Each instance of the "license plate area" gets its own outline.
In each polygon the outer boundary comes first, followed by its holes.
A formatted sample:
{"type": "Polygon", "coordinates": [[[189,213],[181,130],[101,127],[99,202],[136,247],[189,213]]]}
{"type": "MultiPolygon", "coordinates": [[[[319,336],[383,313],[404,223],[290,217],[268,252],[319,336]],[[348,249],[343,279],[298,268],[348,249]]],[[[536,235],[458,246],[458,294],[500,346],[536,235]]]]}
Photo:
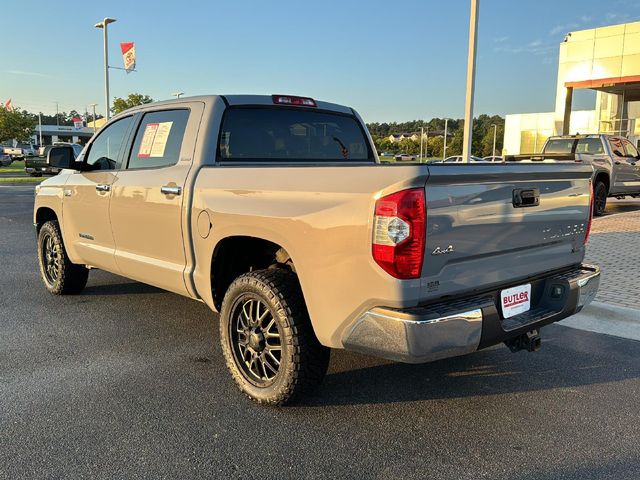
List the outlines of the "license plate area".
{"type": "Polygon", "coordinates": [[[500,292],[500,301],[503,317],[504,319],[512,317],[530,310],[531,306],[531,283],[505,289],[500,292]]]}

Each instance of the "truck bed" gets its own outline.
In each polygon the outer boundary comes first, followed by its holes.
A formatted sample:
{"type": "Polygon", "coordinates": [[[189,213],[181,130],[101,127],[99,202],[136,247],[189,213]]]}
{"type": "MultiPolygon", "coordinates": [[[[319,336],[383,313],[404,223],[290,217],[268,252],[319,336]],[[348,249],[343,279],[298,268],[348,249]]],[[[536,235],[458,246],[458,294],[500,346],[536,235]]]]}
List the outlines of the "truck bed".
{"type": "MultiPolygon", "coordinates": [[[[554,271],[580,263],[584,255],[584,240],[589,217],[589,180],[592,169],[581,164],[490,163],[484,164],[385,165],[328,165],[203,167],[195,179],[193,212],[208,211],[213,223],[213,233],[205,240],[195,237],[195,265],[209,266],[212,246],[229,235],[243,235],[264,238],[285,248],[294,262],[317,335],[324,345],[340,347],[344,328],[364,310],[377,307],[408,308],[470,293],[476,290],[520,281],[543,272],[554,271]],[[372,258],[373,215],[377,198],[400,190],[417,187],[426,189],[426,244],[421,279],[397,280],[381,269],[372,258]],[[515,189],[537,189],[540,193],[538,206],[515,208],[512,195],[515,189]],[[326,307],[329,300],[332,306],[330,313],[326,307]],[[450,251],[439,255],[435,250],[450,251]]],[[[193,275],[197,290],[211,305],[208,268],[203,267],[193,275]]],[[[192,229],[197,232],[196,215],[192,215],[192,229]]]]}

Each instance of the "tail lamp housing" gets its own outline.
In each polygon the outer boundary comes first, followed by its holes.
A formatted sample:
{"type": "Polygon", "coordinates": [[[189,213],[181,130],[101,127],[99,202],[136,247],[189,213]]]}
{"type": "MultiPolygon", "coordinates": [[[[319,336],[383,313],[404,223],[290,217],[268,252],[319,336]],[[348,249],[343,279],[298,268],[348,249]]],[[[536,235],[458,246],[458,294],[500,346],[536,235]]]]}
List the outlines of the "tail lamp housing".
{"type": "Polygon", "coordinates": [[[375,261],[380,267],[392,276],[399,279],[415,279],[421,276],[426,236],[426,204],[423,188],[413,188],[404,190],[382,197],[376,201],[373,228],[372,254],[375,261]]]}

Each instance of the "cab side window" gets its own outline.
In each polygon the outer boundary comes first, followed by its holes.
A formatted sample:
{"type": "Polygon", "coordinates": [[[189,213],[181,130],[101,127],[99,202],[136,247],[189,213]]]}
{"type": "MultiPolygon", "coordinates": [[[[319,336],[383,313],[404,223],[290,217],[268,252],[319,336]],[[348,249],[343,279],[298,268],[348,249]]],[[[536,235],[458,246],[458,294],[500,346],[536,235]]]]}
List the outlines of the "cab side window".
{"type": "Polygon", "coordinates": [[[621,139],[614,137],[610,138],[609,139],[610,146],[613,154],[620,157],[624,157],[625,155],[623,143],[621,139]]]}
{"type": "Polygon", "coordinates": [[[130,127],[133,117],[129,116],[113,123],[106,127],[93,141],[85,158],[85,170],[114,170],[120,168],[119,159],[121,150],[125,142],[127,133],[130,127]]]}
{"type": "Polygon", "coordinates": [[[638,150],[635,147],[631,142],[625,140],[624,143],[626,157],[631,158],[638,158],[639,154],[638,150]]]}
{"type": "Polygon", "coordinates": [[[171,166],[178,162],[184,134],[189,116],[189,110],[181,109],[179,110],[169,110],[152,112],[145,114],[137,131],[129,158],[128,169],[149,168],[171,166]]]}
{"type": "Polygon", "coordinates": [[[601,139],[599,138],[583,138],[579,140],[576,149],[576,153],[594,155],[603,154],[604,150],[601,139]]]}

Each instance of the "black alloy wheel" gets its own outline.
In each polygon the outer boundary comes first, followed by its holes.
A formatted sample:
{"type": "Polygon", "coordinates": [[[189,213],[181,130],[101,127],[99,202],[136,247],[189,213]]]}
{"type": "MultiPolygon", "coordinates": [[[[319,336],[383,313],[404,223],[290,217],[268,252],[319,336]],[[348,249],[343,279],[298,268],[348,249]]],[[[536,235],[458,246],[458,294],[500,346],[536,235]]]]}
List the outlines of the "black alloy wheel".
{"type": "Polygon", "coordinates": [[[282,334],[274,316],[269,307],[258,296],[248,293],[239,297],[234,304],[231,318],[229,335],[232,340],[234,357],[246,379],[258,387],[266,387],[273,382],[278,373],[282,359],[282,334]]]}
{"type": "Polygon", "coordinates": [[[600,181],[596,183],[594,190],[594,207],[593,205],[594,213],[593,211],[594,216],[600,216],[604,215],[606,207],[607,197],[607,188],[604,183],[600,181]]]}

